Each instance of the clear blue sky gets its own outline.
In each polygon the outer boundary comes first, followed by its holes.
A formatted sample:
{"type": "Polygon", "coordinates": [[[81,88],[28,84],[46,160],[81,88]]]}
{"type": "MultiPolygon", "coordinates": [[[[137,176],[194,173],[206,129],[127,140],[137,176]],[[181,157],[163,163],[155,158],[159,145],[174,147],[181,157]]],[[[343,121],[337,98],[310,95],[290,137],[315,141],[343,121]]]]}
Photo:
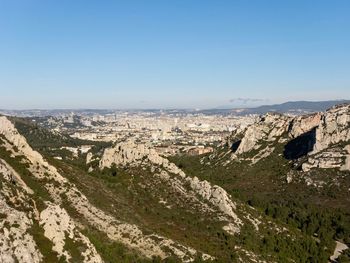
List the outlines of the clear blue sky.
{"type": "Polygon", "coordinates": [[[231,0],[170,0],[116,1],[98,0],[41,0],[0,0],[0,108],[134,108],[163,107],[208,108],[227,104],[238,105],[244,104],[239,98],[247,99],[246,105],[262,104],[301,99],[321,100],[350,98],[350,1],[330,0],[275,0],[243,0],[239,1],[231,0]]]}

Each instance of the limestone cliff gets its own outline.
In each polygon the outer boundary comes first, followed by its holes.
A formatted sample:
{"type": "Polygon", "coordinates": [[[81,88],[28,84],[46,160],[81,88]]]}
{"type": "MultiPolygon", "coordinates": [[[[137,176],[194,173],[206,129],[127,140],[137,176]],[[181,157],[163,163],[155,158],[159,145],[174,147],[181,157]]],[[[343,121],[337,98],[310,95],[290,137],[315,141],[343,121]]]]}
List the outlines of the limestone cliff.
{"type": "Polygon", "coordinates": [[[349,154],[347,149],[350,139],[350,104],[336,106],[323,113],[318,113],[302,116],[291,117],[278,114],[267,114],[259,118],[257,122],[251,125],[245,130],[234,133],[229,139],[232,151],[232,159],[247,160],[253,164],[260,160],[269,156],[275,149],[278,144],[285,145],[285,157],[288,159],[297,159],[302,156],[310,156],[307,161],[303,166],[303,170],[309,170],[313,168],[340,168],[343,170],[348,170],[349,154]]]}

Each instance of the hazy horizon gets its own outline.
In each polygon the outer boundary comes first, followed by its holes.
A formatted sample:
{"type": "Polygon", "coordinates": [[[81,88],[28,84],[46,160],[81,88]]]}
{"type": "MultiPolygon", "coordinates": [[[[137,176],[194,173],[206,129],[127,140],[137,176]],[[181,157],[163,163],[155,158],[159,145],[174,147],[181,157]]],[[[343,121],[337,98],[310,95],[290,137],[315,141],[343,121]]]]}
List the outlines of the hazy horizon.
{"type": "Polygon", "coordinates": [[[157,107],[141,108],[143,107],[135,108],[130,107],[128,108],[102,108],[104,107],[96,108],[87,107],[85,108],[78,108],[80,107],[72,108],[0,108],[0,110],[7,111],[65,111],[71,111],[69,110],[76,111],[90,110],[92,111],[96,110],[97,111],[101,110],[112,111],[136,111],[169,110],[182,110],[186,111],[186,110],[190,111],[201,110],[220,110],[239,109],[243,109],[256,108],[262,106],[272,106],[279,105],[287,103],[302,102],[314,102],[319,103],[330,102],[335,102],[339,101],[339,103],[346,101],[350,101],[350,99],[338,99],[334,100],[321,101],[315,100],[308,100],[288,101],[284,101],[280,103],[262,103],[254,105],[240,104],[242,105],[234,106],[230,107],[230,104],[224,105],[220,105],[216,107],[200,108],[193,107],[191,108],[171,107],[155,108],[157,107]]]}

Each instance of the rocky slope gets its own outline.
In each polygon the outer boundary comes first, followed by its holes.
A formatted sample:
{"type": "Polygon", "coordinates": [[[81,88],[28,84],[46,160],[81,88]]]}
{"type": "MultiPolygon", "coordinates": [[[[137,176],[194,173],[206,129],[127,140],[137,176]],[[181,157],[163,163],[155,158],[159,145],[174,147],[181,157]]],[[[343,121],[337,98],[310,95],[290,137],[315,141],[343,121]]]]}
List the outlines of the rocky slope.
{"type": "MultiPolygon", "coordinates": [[[[190,240],[175,241],[176,232],[169,233],[171,238],[165,236],[167,231],[155,232],[153,227],[141,222],[139,227],[136,223],[141,219],[124,217],[128,210],[119,211],[111,209],[115,205],[105,206],[94,200],[98,198],[79,182],[88,178],[81,177],[73,184],[71,174],[79,170],[68,164],[60,163],[59,169],[46,160],[42,155],[31,147],[9,119],[0,115],[0,196],[1,236],[0,257],[2,262],[104,262],[106,254],[100,243],[91,233],[98,233],[107,243],[116,242],[123,245],[127,250],[142,256],[136,261],[145,263],[153,257],[163,261],[170,257],[180,262],[217,260],[223,254],[213,248],[217,246],[214,240],[218,238],[215,234],[210,238],[213,249],[205,249],[204,243],[194,243],[190,240]],[[60,169],[67,164],[70,172],[60,169]]],[[[98,168],[89,167],[90,174],[98,174],[117,166],[121,168],[140,173],[139,182],[134,185],[135,191],[148,190],[144,195],[148,198],[155,197],[160,210],[166,210],[172,213],[172,209],[176,207],[175,213],[181,214],[172,216],[173,220],[183,220],[183,215],[188,215],[206,218],[203,224],[210,224],[215,229],[222,229],[223,233],[234,236],[241,234],[242,227],[254,229],[258,234],[259,229],[277,229],[275,224],[261,221],[261,215],[235,200],[221,187],[195,177],[189,177],[173,163],[157,154],[155,150],[145,145],[140,145],[130,140],[105,149],[101,157],[90,154],[84,159],[88,162],[100,159],[98,168]],[[143,174],[149,174],[147,179],[143,174]],[[163,189],[159,189],[160,183],[163,189]]],[[[256,262],[263,262],[259,255],[238,245],[233,251],[227,250],[227,253],[235,253],[238,261],[250,261],[250,257],[256,262]]],[[[102,185],[106,199],[114,198],[114,194],[102,185]]],[[[124,197],[134,193],[129,188],[125,193],[124,197]]],[[[126,178],[131,181],[136,178],[130,174],[126,178]]],[[[190,220],[191,229],[196,226],[190,220]]],[[[92,176],[91,181],[99,184],[92,176]]],[[[89,166],[86,165],[86,177],[89,166]]],[[[227,244],[227,236],[223,234],[227,244]]],[[[201,234],[209,235],[205,231],[201,234]]]]}
{"type": "Polygon", "coordinates": [[[260,117],[256,123],[235,131],[226,143],[217,148],[214,153],[198,157],[178,156],[169,159],[160,155],[149,145],[139,143],[133,139],[116,143],[112,146],[92,144],[88,153],[66,157],[62,148],[76,142],[72,139],[65,139],[64,145],[60,145],[60,138],[46,130],[34,134],[25,122],[20,123],[21,134],[15,121],[0,115],[0,232],[0,262],[201,262],[205,261],[224,262],[309,262],[312,257],[318,262],[325,262],[334,252],[335,241],[346,244],[350,233],[347,223],[347,214],[335,212],[328,215],[318,208],[307,209],[304,204],[298,205],[299,198],[312,204],[324,203],[326,208],[335,206],[343,209],[349,205],[350,135],[350,105],[341,105],[322,113],[294,117],[277,114],[267,114],[260,117]],[[40,140],[40,133],[56,142],[47,147],[40,140]],[[51,158],[58,153],[63,154],[60,159],[51,158]],[[314,218],[328,218],[317,223],[314,218]],[[311,184],[319,190],[309,190],[311,184]],[[336,194],[326,195],[337,188],[336,194]],[[324,233],[334,233],[330,238],[324,233]],[[31,146],[26,139],[30,137],[31,146]]]}
{"type": "Polygon", "coordinates": [[[329,110],[322,115],[319,125],[316,128],[315,143],[312,151],[309,155],[307,162],[303,166],[303,170],[307,171],[313,168],[320,168],[324,169],[335,168],[339,168],[342,170],[350,170],[349,162],[350,160],[350,108],[349,104],[344,106],[337,106],[329,110]]]}
{"type": "Polygon", "coordinates": [[[348,150],[350,143],[350,105],[346,104],[333,107],[325,112],[302,116],[292,117],[273,113],[269,113],[261,117],[257,122],[243,130],[237,130],[229,139],[232,151],[231,159],[245,160],[250,161],[254,164],[260,160],[269,156],[275,149],[278,144],[283,145],[285,159],[295,160],[308,155],[307,161],[303,165],[303,170],[307,171],[313,168],[340,168],[343,170],[349,170],[349,154],[348,150]]]}
{"type": "Polygon", "coordinates": [[[228,224],[222,228],[232,234],[239,232],[243,221],[235,214],[236,206],[224,189],[216,185],[212,186],[208,181],[201,181],[196,177],[193,178],[185,176],[187,175],[173,163],[169,162],[169,160],[158,155],[158,153],[153,149],[143,144],[137,144],[132,140],[129,141],[117,144],[113,148],[109,148],[105,150],[100,162],[100,168],[111,167],[113,163],[118,166],[132,165],[133,166],[150,166],[154,170],[158,168],[159,176],[163,178],[169,182],[179,194],[184,195],[196,202],[203,207],[203,210],[210,209],[214,209],[223,214],[218,218],[228,222],[228,224]],[[190,191],[184,190],[186,185],[190,187],[190,191]],[[175,177],[171,177],[170,174],[175,175],[175,177]],[[206,207],[210,204],[209,208],[206,207]],[[205,199],[202,201],[199,199],[205,199]]]}
{"type": "MultiPolygon", "coordinates": [[[[250,204],[257,208],[289,225],[297,225],[301,232],[312,234],[316,237],[324,236],[323,231],[328,231],[329,237],[321,239],[330,244],[335,240],[340,243],[349,245],[350,237],[350,168],[350,104],[343,104],[331,108],[325,112],[293,117],[273,113],[269,113],[260,117],[257,122],[243,129],[237,129],[214,153],[201,157],[197,160],[188,161],[183,158],[175,158],[175,162],[187,167],[193,163],[201,170],[197,175],[201,179],[207,178],[213,183],[217,183],[230,193],[235,193],[250,204]]],[[[185,173],[194,173],[189,167],[185,173]]],[[[347,261],[349,256],[344,255],[347,261]]]]}
{"type": "Polygon", "coordinates": [[[37,195],[37,189],[33,189],[26,185],[13,167],[7,164],[5,160],[1,159],[1,179],[2,187],[0,192],[2,203],[1,209],[2,221],[5,225],[1,228],[5,236],[14,242],[5,242],[0,251],[0,256],[5,262],[20,261],[31,255],[36,263],[44,256],[37,251],[37,244],[34,237],[25,231],[35,223],[44,231],[43,236],[52,243],[52,250],[57,253],[57,258],[63,258],[68,262],[75,262],[70,251],[66,249],[67,239],[74,243],[80,243],[85,249],[81,254],[85,262],[102,262],[101,258],[87,237],[76,227],[77,223],[69,215],[63,206],[65,201],[92,225],[101,231],[106,233],[110,239],[119,241],[128,246],[138,250],[147,257],[157,256],[164,258],[173,254],[185,261],[190,261],[196,253],[194,249],[178,244],[173,241],[154,234],[146,235],[135,225],[119,221],[92,205],[84,195],[71,183],[59,173],[57,169],[44,160],[42,156],[28,145],[24,137],[19,134],[12,123],[6,117],[0,117],[0,131],[3,151],[7,153],[9,158],[18,158],[20,163],[25,166],[31,177],[34,177],[48,194],[47,200],[39,200],[44,202],[42,209],[38,209],[33,196],[37,195]],[[32,201],[33,205],[28,208],[33,211],[25,213],[15,208],[16,203],[27,199],[32,201]],[[16,186],[16,195],[10,196],[14,193],[7,189],[12,183],[16,186]],[[28,238],[20,240],[21,233],[26,233],[28,238]],[[18,253],[12,254],[8,252],[18,249],[18,253]],[[14,209],[15,213],[8,213],[8,209],[14,209]],[[3,201],[8,197],[8,204],[3,201]],[[27,250],[21,249],[21,247],[27,248],[27,250]]]}

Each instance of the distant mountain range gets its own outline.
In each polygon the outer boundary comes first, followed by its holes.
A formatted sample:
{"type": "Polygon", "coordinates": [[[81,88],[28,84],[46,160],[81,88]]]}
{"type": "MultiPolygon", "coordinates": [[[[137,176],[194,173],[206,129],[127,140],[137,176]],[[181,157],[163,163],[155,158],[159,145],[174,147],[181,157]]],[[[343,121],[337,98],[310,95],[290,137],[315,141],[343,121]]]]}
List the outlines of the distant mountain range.
{"type": "Polygon", "coordinates": [[[123,109],[50,109],[39,109],[17,110],[12,110],[0,109],[0,114],[23,117],[36,117],[66,115],[72,113],[80,115],[90,115],[99,114],[103,115],[108,114],[112,114],[118,112],[127,112],[131,113],[148,112],[155,114],[177,114],[175,115],[184,114],[204,114],[209,115],[218,114],[227,115],[234,114],[239,115],[260,114],[264,114],[268,112],[272,112],[296,114],[298,115],[316,112],[324,111],[338,104],[350,103],[350,100],[331,100],[327,101],[291,101],[280,104],[268,105],[264,105],[256,107],[237,107],[235,108],[229,105],[217,107],[212,109],[204,109],[200,110],[196,109],[123,109]]]}
{"type": "Polygon", "coordinates": [[[350,100],[333,100],[329,101],[293,101],[287,102],[280,104],[268,105],[264,105],[252,108],[242,108],[230,109],[240,115],[253,114],[264,114],[268,112],[290,113],[295,114],[302,114],[312,112],[324,111],[334,106],[334,105],[346,103],[350,103],[350,100]]]}

